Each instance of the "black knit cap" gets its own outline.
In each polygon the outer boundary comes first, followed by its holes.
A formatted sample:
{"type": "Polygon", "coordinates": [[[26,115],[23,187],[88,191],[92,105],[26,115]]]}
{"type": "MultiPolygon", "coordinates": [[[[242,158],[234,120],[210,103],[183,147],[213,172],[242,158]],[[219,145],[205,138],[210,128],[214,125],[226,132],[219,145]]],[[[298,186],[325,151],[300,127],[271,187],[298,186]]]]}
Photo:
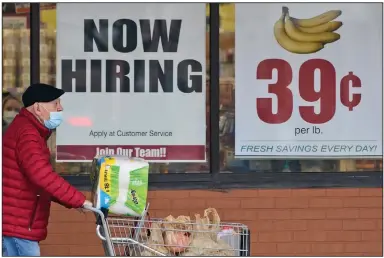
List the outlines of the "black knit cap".
{"type": "Polygon", "coordinates": [[[50,85],[39,83],[35,84],[33,84],[27,88],[23,95],[22,96],[22,100],[24,107],[28,107],[32,105],[37,102],[49,102],[59,98],[65,93],[63,90],[50,85]]]}

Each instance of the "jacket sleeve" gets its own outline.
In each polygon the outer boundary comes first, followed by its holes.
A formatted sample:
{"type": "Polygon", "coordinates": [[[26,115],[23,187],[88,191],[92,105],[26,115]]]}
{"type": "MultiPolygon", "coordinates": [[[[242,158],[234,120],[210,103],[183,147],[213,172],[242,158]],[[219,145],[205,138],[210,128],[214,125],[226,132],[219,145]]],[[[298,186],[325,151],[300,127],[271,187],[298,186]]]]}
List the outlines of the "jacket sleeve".
{"type": "Polygon", "coordinates": [[[20,136],[16,147],[16,151],[19,164],[22,170],[31,182],[41,188],[48,193],[61,204],[67,207],[74,208],[78,208],[82,206],[85,200],[85,196],[73,186],[72,186],[54,171],[52,166],[50,163],[48,155],[43,152],[46,147],[41,140],[41,136],[35,130],[25,130],[20,136]]]}

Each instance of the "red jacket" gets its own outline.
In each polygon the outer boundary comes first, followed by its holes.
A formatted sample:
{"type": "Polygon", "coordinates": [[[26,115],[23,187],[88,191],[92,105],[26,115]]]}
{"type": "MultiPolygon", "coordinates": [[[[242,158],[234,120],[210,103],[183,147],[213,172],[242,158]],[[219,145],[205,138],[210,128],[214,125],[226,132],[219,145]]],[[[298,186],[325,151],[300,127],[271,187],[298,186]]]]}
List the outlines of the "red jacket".
{"type": "Polygon", "coordinates": [[[85,200],[85,196],[68,183],[54,171],[50,163],[50,153],[46,141],[50,135],[50,130],[46,128],[35,118],[33,114],[23,108],[10,125],[3,136],[2,172],[3,176],[2,185],[3,194],[2,205],[2,231],[3,236],[17,237],[35,241],[40,241],[45,239],[47,235],[47,227],[50,211],[51,200],[56,200],[63,205],[69,208],[77,208],[81,207],[85,200]]]}

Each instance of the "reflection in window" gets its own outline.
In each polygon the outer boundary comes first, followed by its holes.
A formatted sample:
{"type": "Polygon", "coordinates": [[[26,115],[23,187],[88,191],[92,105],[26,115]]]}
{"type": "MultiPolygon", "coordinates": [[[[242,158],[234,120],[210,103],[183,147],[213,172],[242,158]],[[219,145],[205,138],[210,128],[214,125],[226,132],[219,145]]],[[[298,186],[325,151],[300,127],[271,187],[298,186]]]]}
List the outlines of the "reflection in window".
{"type": "Polygon", "coordinates": [[[29,85],[30,75],[30,70],[29,57],[30,53],[29,46],[29,35],[30,31],[27,26],[28,12],[16,15],[15,4],[3,4],[3,25],[2,34],[3,46],[2,79],[2,123],[3,133],[7,130],[8,126],[20,110],[22,106],[21,95],[24,89],[23,85],[29,85]]]}

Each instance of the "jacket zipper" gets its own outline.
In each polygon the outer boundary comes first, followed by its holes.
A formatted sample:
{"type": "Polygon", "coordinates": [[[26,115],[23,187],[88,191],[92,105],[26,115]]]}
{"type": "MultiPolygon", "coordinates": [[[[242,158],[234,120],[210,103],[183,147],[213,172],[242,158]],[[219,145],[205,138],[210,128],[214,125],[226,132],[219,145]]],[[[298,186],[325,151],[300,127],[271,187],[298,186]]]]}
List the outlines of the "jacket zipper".
{"type": "Polygon", "coordinates": [[[40,195],[37,195],[35,204],[33,210],[33,211],[29,224],[29,231],[31,231],[33,223],[34,222],[37,209],[38,203],[39,203],[40,195]]]}

